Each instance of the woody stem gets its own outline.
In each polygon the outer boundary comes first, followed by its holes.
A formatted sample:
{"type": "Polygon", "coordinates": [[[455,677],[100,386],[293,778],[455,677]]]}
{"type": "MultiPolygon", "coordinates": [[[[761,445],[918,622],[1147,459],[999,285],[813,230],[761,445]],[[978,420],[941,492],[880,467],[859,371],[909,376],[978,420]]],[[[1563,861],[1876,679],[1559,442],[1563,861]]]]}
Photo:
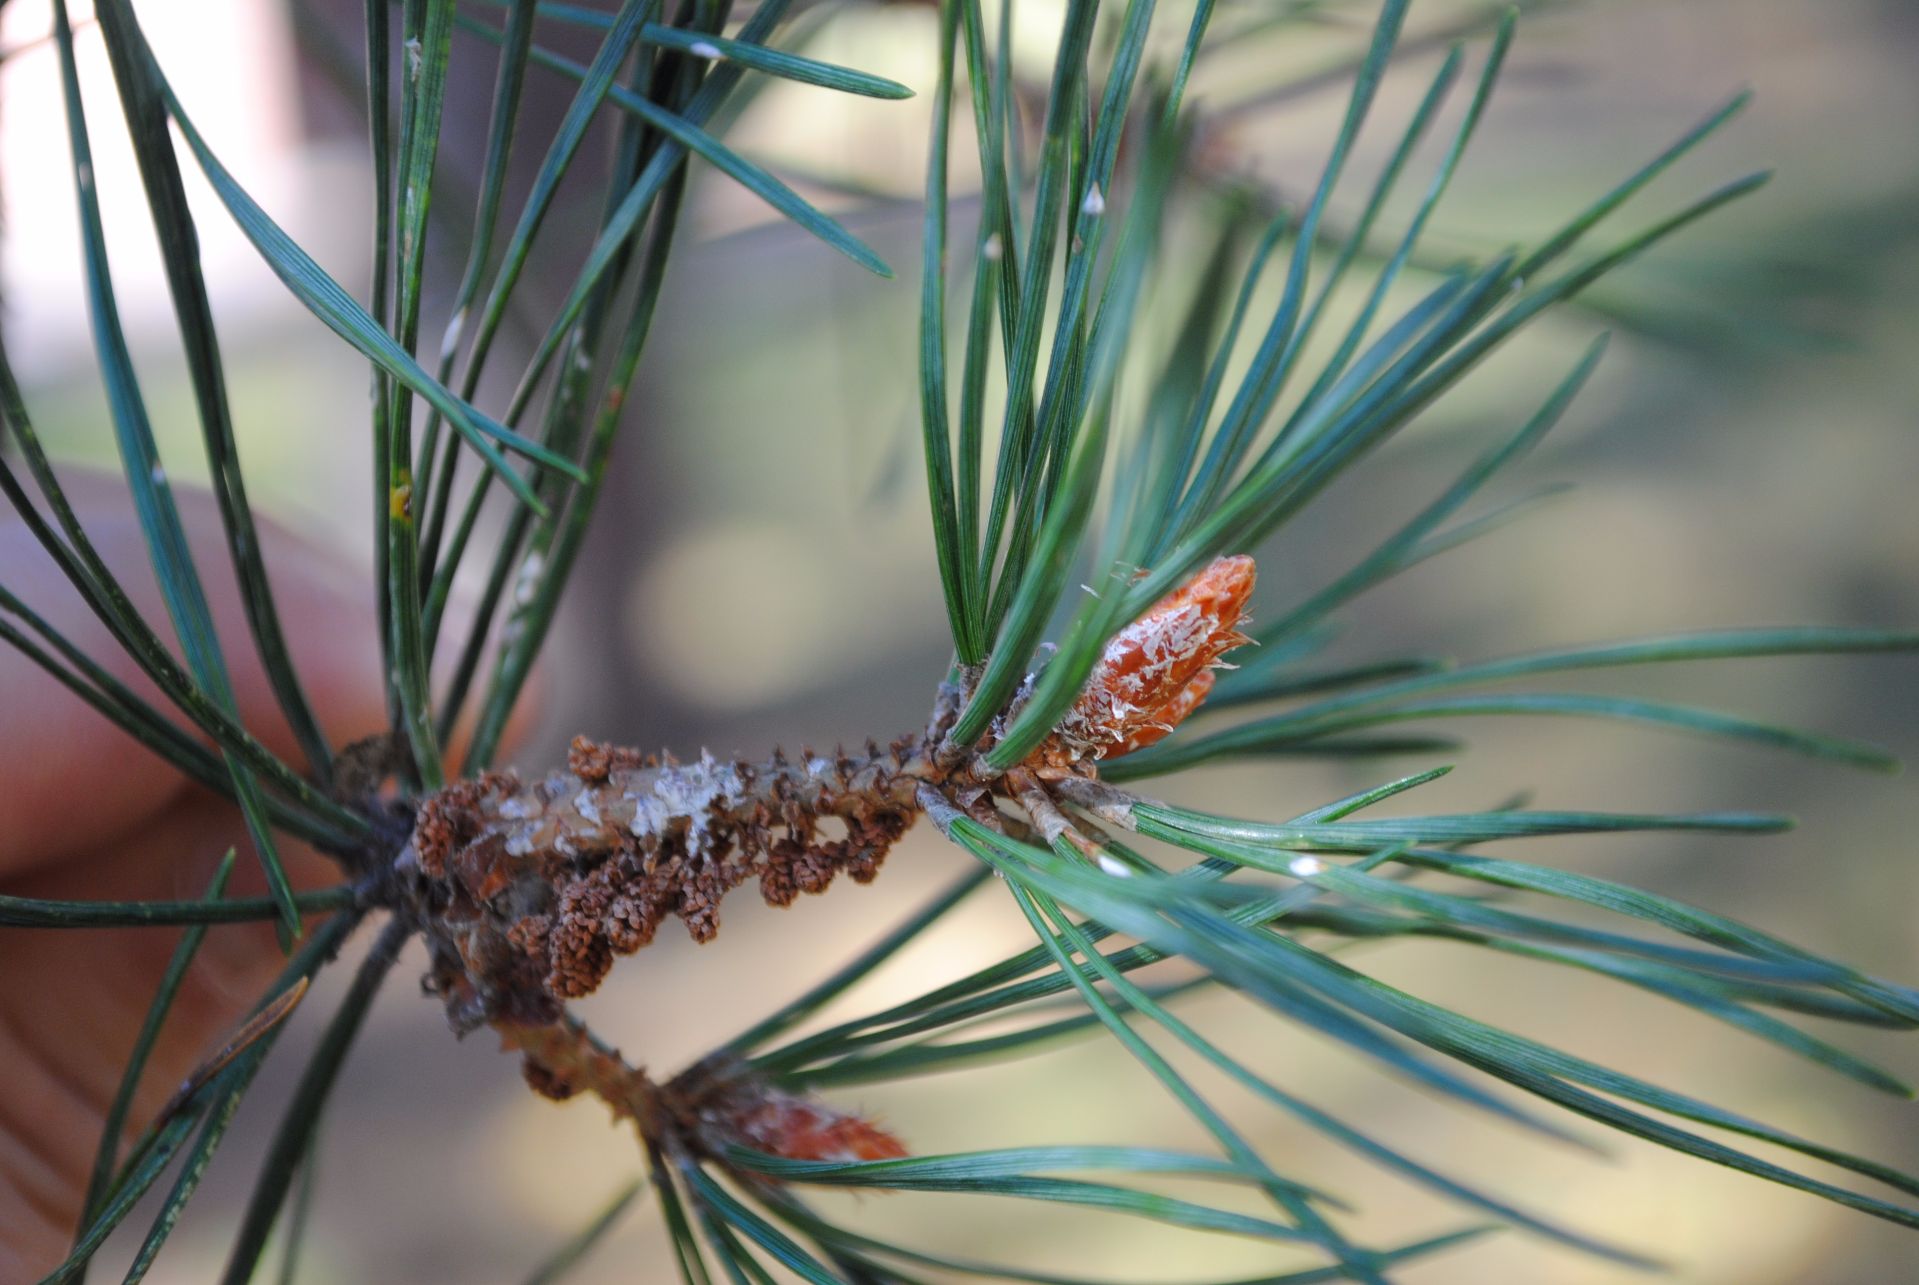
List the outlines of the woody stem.
{"type": "Polygon", "coordinates": [[[657,1136],[662,1107],[660,1091],[643,1070],[627,1064],[619,1052],[598,1039],[584,1023],[566,1014],[556,1022],[538,1027],[496,1023],[504,1048],[524,1053],[526,1079],[541,1094],[560,1101],[586,1091],[606,1103],[618,1118],[632,1119],[645,1137],[657,1136]]]}

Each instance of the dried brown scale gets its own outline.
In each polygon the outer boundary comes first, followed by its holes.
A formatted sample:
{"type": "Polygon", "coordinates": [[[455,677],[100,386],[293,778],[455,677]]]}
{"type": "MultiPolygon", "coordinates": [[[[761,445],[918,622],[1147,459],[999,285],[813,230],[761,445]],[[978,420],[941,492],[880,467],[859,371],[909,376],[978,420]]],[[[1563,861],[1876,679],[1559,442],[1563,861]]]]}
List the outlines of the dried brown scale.
{"type": "Polygon", "coordinates": [[[523,1072],[529,1084],[546,1097],[563,1101],[585,1092],[601,1098],[619,1117],[634,1119],[648,1133],[656,1131],[668,1116],[661,1087],[654,1084],[643,1071],[627,1064],[617,1050],[601,1044],[582,1023],[567,1017],[548,1025],[503,1027],[500,1031],[504,1048],[524,1053],[523,1072]]]}
{"type": "Polygon", "coordinates": [[[516,785],[513,778],[503,773],[488,773],[475,780],[457,782],[423,801],[417,813],[412,842],[421,870],[436,878],[444,874],[445,861],[454,851],[474,839],[483,802],[489,795],[506,793],[516,785]]]}
{"type": "Polygon", "coordinates": [[[678,917],[699,942],[717,935],[721,899],[741,883],[755,878],[769,904],[788,905],[800,894],[822,892],[841,871],[865,883],[918,813],[913,794],[929,770],[912,737],[889,746],[789,760],[780,755],[759,766],[704,757],[692,764],[659,763],[634,751],[576,741],[566,769],[531,782],[500,772],[441,790],[420,805],[409,852],[420,877],[418,899],[435,962],[428,986],[442,996],[459,1030],[488,1021],[539,1025],[558,1019],[564,1001],[593,992],[618,957],[646,946],[667,917],[678,917]],[[823,839],[818,827],[834,817],[847,831],[842,839],[823,839]]]}
{"type": "Polygon", "coordinates": [[[530,1055],[522,1059],[522,1075],[528,1086],[536,1093],[553,1101],[562,1102],[569,1100],[580,1091],[581,1086],[562,1072],[530,1055]]]}
{"type": "Polygon", "coordinates": [[[585,781],[591,783],[603,783],[614,769],[652,768],[659,765],[658,756],[625,747],[595,742],[583,737],[575,737],[568,748],[568,769],[585,781]]]}

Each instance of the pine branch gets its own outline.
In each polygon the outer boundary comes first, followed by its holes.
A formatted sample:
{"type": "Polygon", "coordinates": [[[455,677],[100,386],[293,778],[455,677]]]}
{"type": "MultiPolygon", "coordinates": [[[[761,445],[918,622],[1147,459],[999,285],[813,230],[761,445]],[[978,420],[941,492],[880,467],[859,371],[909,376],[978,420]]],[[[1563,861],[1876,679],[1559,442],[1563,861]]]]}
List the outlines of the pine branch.
{"type": "MultiPolygon", "coordinates": [[[[2,355],[0,410],[25,472],[0,461],[0,491],[110,633],[186,720],[178,723],[2,587],[0,637],[192,779],[222,790],[243,809],[271,896],[223,901],[230,856],[204,902],[0,899],[0,923],[24,929],[187,925],[110,1107],[73,1253],[53,1278],[70,1279],[175,1163],[179,1168],[128,1274],[153,1264],[306,984],[365,914],[386,916],[381,935],[303,1070],[235,1238],[228,1278],[252,1276],[379,986],[416,932],[454,1030],[491,1026],[544,1096],[594,1095],[635,1129],[684,1280],[903,1282],[921,1268],[1043,1282],[1070,1278],[931,1254],[824,1218],[800,1193],[829,1187],[1028,1199],[1254,1239],[1312,1261],[1262,1281],[1370,1280],[1477,1232],[1375,1250],[1342,1230],[1343,1204],[1267,1156],[1201,1092],[1183,1062],[1212,1070],[1354,1153],[1478,1213],[1617,1262],[1649,1261],[1463,1182],[1332,1116],[1238,1059],[1177,1007],[1192,992],[1222,992],[1473,1110],[1582,1146],[1557,1111],[1911,1227],[1919,1178],[1446,1008],[1364,971],[1339,945],[1418,938],[1581,972],[1648,992],[1880,1091],[1911,1096],[1902,1079],[1788,1019],[1801,1014],[1890,1029],[1919,1028],[1919,991],[1675,897],[1481,848],[1576,834],[1765,834],[1787,823],[1765,812],[1617,813],[1560,808],[1376,814],[1448,770],[1430,768],[1278,822],[1176,806],[1127,783],[1231,757],[1451,752],[1454,741],[1396,734],[1400,722],[1516,714],[1623,719],[1883,769],[1878,747],[1685,705],[1498,683],[1649,662],[1919,650],[1912,631],[1791,628],[1673,635],[1454,664],[1415,652],[1354,660],[1321,656],[1347,603],[1530,507],[1533,496],[1463,518],[1463,507],[1561,420],[1602,357],[1597,339],[1531,416],[1343,573],[1250,632],[1255,556],[1265,541],[1548,311],[1765,181],[1743,177],[1595,250],[1593,231],[1741,110],[1738,95],[1529,248],[1456,263],[1424,242],[1505,67],[1515,15],[1484,5],[1407,36],[1408,0],[1383,0],[1358,53],[1200,116],[1189,103],[1207,51],[1334,11],[1319,0],[1284,4],[1214,36],[1212,0],[1162,39],[1153,0],[1069,0],[1044,67],[1012,42],[1013,5],[940,4],[916,344],[933,547],[954,653],[924,731],[852,752],[685,762],[577,740],[564,767],[536,777],[489,770],[577,563],[673,263],[695,156],[858,265],[889,270],[847,227],[720,137],[768,78],[880,100],[907,96],[897,81],[773,46],[790,0],[766,0],[735,25],[724,0],[625,0],[613,13],[547,0],[499,0],[499,28],[444,0],[367,0],[367,108],[374,173],[373,282],[364,304],[318,266],[210,149],[124,0],[102,0],[101,27],[161,249],[252,648],[305,763],[282,762],[244,726],[208,597],[168,485],[118,310],[71,20],[57,3],[55,33],[97,349],[125,469],[182,660],[132,607],[65,498],[2,355]],[[391,729],[336,755],[291,663],[258,547],[177,148],[292,294],[370,364],[380,625],[391,729]],[[772,905],[871,877],[922,811],[972,871],[820,983],[667,1079],[633,1067],[568,1009],[676,916],[700,942],[718,935],[722,898],[750,879],[772,905]],[[1028,1145],[931,1155],[825,1092],[1036,1054],[1103,1029],[1215,1143],[1217,1155],[1120,1145],[1028,1145]],[[270,991],[123,1155],[118,1129],[208,927],[273,916],[287,932],[331,910],[270,991]],[[434,353],[428,246],[448,89],[469,51],[456,29],[501,47],[470,239],[434,353]],[[617,121],[597,230],[496,418],[479,407],[502,329],[596,126],[617,121]],[[914,995],[811,1029],[977,887],[1002,886],[1036,944],[914,995]],[[1324,163],[1289,210],[1222,172],[1216,143],[1235,115],[1337,82],[1350,88],[1324,163]],[[1332,212],[1392,95],[1380,93],[1395,57],[1450,44],[1348,224],[1332,212]],[[1484,32],[1491,33],[1471,95],[1403,231],[1373,240],[1484,32]],[[577,84],[524,196],[507,180],[533,67],[577,84]],[[486,594],[443,690],[428,681],[454,584],[482,539],[486,594]],[[347,874],[339,887],[295,894],[275,854],[279,832],[318,842],[347,874]],[[544,23],[593,32],[589,64],[554,53],[544,23]],[[1266,1200],[1263,1213],[1190,1196],[1196,1178],[1266,1200]],[[1889,1190],[1873,1195],[1790,1167],[1808,1159],[1889,1190]],[[465,764],[448,757],[473,697],[478,723],[465,764]],[[1426,273],[1424,292],[1396,313],[1407,272],[1426,273]],[[978,168],[977,196],[954,192],[952,175],[978,168]],[[1267,706],[1221,731],[1212,715],[1267,706]],[[1193,178],[1227,199],[1192,202],[1193,178]]],[[[577,1260],[633,1198],[630,1187],[540,1272],[546,1280],[577,1260]]]]}

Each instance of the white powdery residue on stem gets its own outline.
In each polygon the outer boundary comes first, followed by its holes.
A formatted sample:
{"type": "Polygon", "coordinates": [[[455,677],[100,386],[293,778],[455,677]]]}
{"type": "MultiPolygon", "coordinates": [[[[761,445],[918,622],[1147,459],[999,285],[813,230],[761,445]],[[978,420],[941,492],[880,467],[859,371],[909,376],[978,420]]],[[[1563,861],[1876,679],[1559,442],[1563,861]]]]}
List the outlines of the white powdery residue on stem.
{"type": "Polygon", "coordinates": [[[596,826],[604,824],[601,813],[590,789],[582,789],[574,799],[574,807],[583,819],[596,826]]]}
{"type": "Polygon", "coordinates": [[[689,847],[696,852],[707,847],[707,834],[711,816],[738,807],[747,797],[746,785],[736,765],[718,762],[705,752],[698,763],[662,769],[654,780],[650,796],[628,793],[626,797],[636,805],[632,828],[635,835],[660,834],[673,818],[686,820],[689,847]]]}
{"type": "Polygon", "coordinates": [[[633,817],[629,827],[635,836],[643,837],[662,833],[673,814],[671,807],[658,793],[636,793],[628,790],[623,796],[623,800],[633,806],[633,817]]]}

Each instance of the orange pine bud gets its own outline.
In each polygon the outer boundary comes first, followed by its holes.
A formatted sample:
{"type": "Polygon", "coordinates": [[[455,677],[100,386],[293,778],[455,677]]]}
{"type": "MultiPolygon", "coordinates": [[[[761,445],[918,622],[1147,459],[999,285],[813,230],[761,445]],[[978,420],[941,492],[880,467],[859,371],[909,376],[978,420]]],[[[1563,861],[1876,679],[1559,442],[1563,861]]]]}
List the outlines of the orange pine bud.
{"type": "Polygon", "coordinates": [[[873,1122],[858,1115],[839,1112],[813,1099],[771,1090],[741,1109],[727,1122],[731,1131],[755,1148],[790,1160],[848,1162],[902,1158],[910,1154],[900,1140],[873,1122]]]}
{"type": "Polygon", "coordinates": [[[1154,722],[1138,727],[1116,746],[1102,754],[1102,758],[1116,758],[1153,744],[1168,734],[1203,703],[1215,684],[1214,671],[1207,669],[1197,674],[1175,697],[1158,711],[1154,722]]]}
{"type": "Polygon", "coordinates": [[[1237,630],[1257,575],[1252,557],[1221,557],[1164,597],[1109,641],[1081,693],[1037,756],[1046,767],[1065,768],[1080,760],[1116,757],[1161,739],[1201,704],[1213,685],[1211,670],[1224,651],[1251,641],[1237,630]]]}

